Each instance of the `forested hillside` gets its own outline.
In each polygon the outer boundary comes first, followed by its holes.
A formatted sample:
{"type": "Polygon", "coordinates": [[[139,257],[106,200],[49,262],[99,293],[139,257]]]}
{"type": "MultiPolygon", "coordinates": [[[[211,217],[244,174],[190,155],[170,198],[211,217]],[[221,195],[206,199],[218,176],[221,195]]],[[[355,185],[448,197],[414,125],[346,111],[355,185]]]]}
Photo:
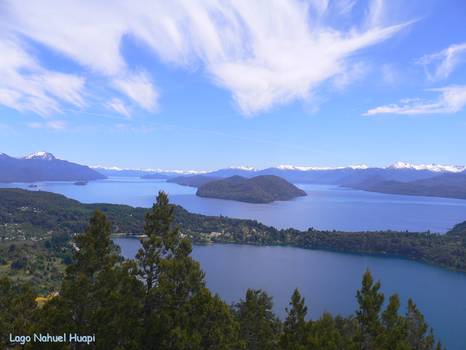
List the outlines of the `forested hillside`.
{"type": "MultiPolygon", "coordinates": [[[[378,253],[393,254],[416,259],[448,268],[466,272],[466,222],[457,225],[444,235],[428,232],[365,231],[361,232],[323,231],[310,228],[306,231],[300,231],[292,228],[283,230],[261,224],[254,220],[243,220],[190,213],[180,206],[175,206],[175,225],[181,224],[180,235],[184,235],[194,243],[207,244],[213,242],[263,244],[294,244],[302,247],[378,253]]],[[[0,237],[3,246],[12,240],[22,240],[42,242],[50,238],[50,234],[65,233],[69,235],[83,232],[88,219],[96,208],[105,212],[112,223],[111,234],[122,233],[130,235],[144,235],[144,224],[146,208],[134,208],[129,206],[112,204],[83,204],[60,195],[47,192],[16,189],[0,189],[0,237]]]]}
{"type": "Polygon", "coordinates": [[[423,316],[410,298],[403,313],[397,293],[391,295],[384,310],[385,295],[380,292],[381,282],[375,282],[368,268],[363,276],[361,289],[355,293],[359,307],[353,316],[344,317],[326,312],[317,320],[309,320],[304,299],[296,288],[292,296],[286,319],[282,321],[272,312],[273,298],[263,290],[247,289],[245,299],[229,306],[207,289],[200,265],[190,256],[192,249],[190,240],[180,238],[180,226],[175,224],[175,208],[169,204],[166,194],[160,191],[157,201],[145,217],[144,232],[147,237],[141,239],[142,248],[136,256],[136,261],[128,261],[120,266],[116,265],[117,258],[112,253],[110,240],[111,226],[106,214],[96,209],[83,233],[74,237],[76,263],[68,265],[60,290],[38,307],[34,292],[27,283],[19,288],[12,288],[9,276],[4,276],[0,281],[0,348],[53,349],[264,349],[312,349],[317,350],[340,349],[405,349],[442,350],[441,343],[437,343],[423,316]]]}

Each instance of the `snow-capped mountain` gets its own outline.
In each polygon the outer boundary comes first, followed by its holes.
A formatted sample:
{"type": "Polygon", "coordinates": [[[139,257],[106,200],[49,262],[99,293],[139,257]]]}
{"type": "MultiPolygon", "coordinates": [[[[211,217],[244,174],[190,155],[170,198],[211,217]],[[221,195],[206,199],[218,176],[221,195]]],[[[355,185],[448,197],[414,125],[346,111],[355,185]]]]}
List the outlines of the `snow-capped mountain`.
{"type": "Polygon", "coordinates": [[[109,167],[99,166],[90,166],[90,168],[102,174],[107,176],[126,177],[141,177],[150,174],[160,174],[170,176],[189,175],[193,175],[206,174],[210,172],[205,171],[199,171],[189,170],[185,171],[177,170],[148,169],[136,168],[127,168],[109,167]]]}
{"type": "Polygon", "coordinates": [[[45,151],[41,151],[20,158],[11,157],[5,154],[0,154],[0,182],[6,183],[13,182],[27,182],[50,181],[87,181],[107,178],[105,176],[85,166],[69,162],[63,159],[55,157],[54,155],[45,151]]]}
{"type": "Polygon", "coordinates": [[[224,178],[237,175],[249,178],[260,175],[275,175],[283,178],[288,181],[295,183],[315,183],[344,185],[358,183],[376,175],[381,177],[386,180],[392,180],[404,182],[430,178],[442,173],[458,173],[466,170],[466,166],[458,166],[452,165],[448,166],[432,164],[430,165],[414,165],[404,162],[398,162],[382,168],[371,167],[361,164],[353,164],[343,167],[308,167],[289,165],[281,165],[260,170],[250,166],[233,166],[214,171],[186,171],[154,169],[125,169],[114,167],[108,168],[100,166],[93,166],[92,168],[107,176],[116,176],[141,177],[148,174],[162,174],[171,177],[181,175],[187,176],[196,175],[214,176],[224,178]]]}
{"type": "Polygon", "coordinates": [[[281,165],[276,167],[272,167],[272,169],[285,170],[307,171],[325,171],[330,170],[351,169],[368,169],[368,167],[364,165],[360,164],[356,165],[352,164],[346,167],[333,167],[335,168],[327,167],[304,167],[288,165],[281,165]]]}
{"type": "Polygon", "coordinates": [[[398,162],[382,169],[401,169],[422,170],[426,170],[434,172],[450,172],[455,173],[460,172],[465,170],[466,168],[465,166],[460,166],[452,165],[448,166],[435,164],[425,165],[422,164],[418,165],[413,165],[408,163],[402,162],[398,162]]]}
{"type": "MultiPolygon", "coordinates": [[[[37,152],[24,157],[18,158],[21,159],[37,159],[50,161],[56,159],[60,159],[55,157],[54,156],[54,155],[45,151],[39,151],[41,152],[37,152]]],[[[62,158],[61,160],[63,160],[62,158]]]]}

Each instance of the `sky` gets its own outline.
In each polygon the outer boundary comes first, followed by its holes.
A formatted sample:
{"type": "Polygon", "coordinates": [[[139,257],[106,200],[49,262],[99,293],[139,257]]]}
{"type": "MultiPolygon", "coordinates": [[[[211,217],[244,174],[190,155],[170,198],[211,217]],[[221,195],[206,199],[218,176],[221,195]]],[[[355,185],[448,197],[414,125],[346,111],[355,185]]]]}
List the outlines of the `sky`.
{"type": "Polygon", "coordinates": [[[417,164],[466,165],[466,1],[462,0],[333,0],[134,0],[130,1],[82,0],[2,0],[0,4],[0,152],[19,157],[43,150],[73,162],[93,166],[153,169],[210,171],[232,166],[253,166],[256,170],[281,165],[335,167],[353,164],[381,167],[400,161],[417,164]]]}

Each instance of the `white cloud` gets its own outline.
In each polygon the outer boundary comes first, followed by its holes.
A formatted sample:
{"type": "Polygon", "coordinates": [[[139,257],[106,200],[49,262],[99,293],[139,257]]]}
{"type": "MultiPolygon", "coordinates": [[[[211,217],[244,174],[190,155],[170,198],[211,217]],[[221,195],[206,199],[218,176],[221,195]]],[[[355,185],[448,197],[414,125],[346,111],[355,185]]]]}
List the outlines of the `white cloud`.
{"type": "Polygon", "coordinates": [[[399,101],[405,104],[403,107],[396,104],[392,104],[375,108],[368,111],[363,115],[388,114],[397,114],[414,115],[418,114],[447,113],[455,113],[462,110],[466,105],[466,86],[450,86],[448,87],[433,89],[429,89],[429,91],[438,91],[442,93],[436,101],[422,102],[416,102],[420,99],[406,99],[399,101]]]}
{"type": "MultiPolygon", "coordinates": [[[[352,11],[355,1],[347,0],[305,0],[175,0],[171,1],[155,0],[115,1],[49,0],[39,1],[17,0],[9,3],[10,20],[9,25],[12,30],[68,57],[92,73],[109,78],[109,84],[145,110],[152,111],[156,109],[159,95],[146,70],[138,73],[129,68],[121,51],[121,40],[125,35],[144,44],[166,63],[190,69],[202,67],[216,85],[231,91],[233,97],[244,114],[252,114],[295,99],[310,100],[316,88],[326,80],[352,82],[351,69],[359,64],[353,55],[359,50],[387,39],[405,25],[389,26],[385,24],[387,5],[384,0],[371,0],[367,16],[361,22],[344,31],[328,25],[338,23],[339,16],[346,16],[352,11]]],[[[57,90],[42,87],[58,98],[74,103],[84,104],[80,93],[75,94],[79,81],[70,79],[65,82],[70,90],[59,96],[57,90]]],[[[13,103],[4,97],[0,102],[22,106],[22,102],[10,94],[13,103]]],[[[54,99],[48,100],[41,96],[42,102],[48,106],[57,107],[54,99]]],[[[54,77],[64,84],[64,78],[54,77]]],[[[38,112],[46,107],[37,107],[38,112]]]]}
{"type": "Polygon", "coordinates": [[[466,62],[466,42],[461,44],[457,44],[452,45],[446,49],[438,53],[423,56],[423,57],[416,61],[416,63],[423,65],[425,70],[426,74],[430,80],[437,80],[441,79],[446,78],[450,75],[456,66],[461,63],[466,62]],[[430,72],[429,67],[430,64],[434,65],[434,72],[432,73],[430,72]]]}
{"type": "Polygon", "coordinates": [[[28,52],[26,47],[8,38],[0,38],[0,87],[0,103],[23,112],[26,111],[31,111],[41,115],[46,116],[53,110],[59,110],[59,100],[70,103],[77,106],[83,106],[84,103],[81,96],[85,79],[76,76],[50,71],[42,68],[28,52]]]}
{"type": "Polygon", "coordinates": [[[113,98],[111,102],[108,103],[109,107],[114,110],[120,114],[125,116],[129,118],[131,118],[131,114],[129,109],[124,103],[124,102],[117,98],[113,98]]]}
{"type": "Polygon", "coordinates": [[[30,122],[32,123],[27,123],[27,127],[28,125],[29,127],[34,129],[41,128],[42,126],[42,124],[37,122],[30,122]]]}
{"type": "Polygon", "coordinates": [[[135,102],[144,109],[150,111],[154,111],[157,106],[156,102],[158,98],[158,94],[155,90],[147,74],[145,73],[141,73],[137,75],[132,74],[122,77],[115,78],[113,81],[113,86],[118,90],[131,98],[135,102]]]}
{"type": "Polygon", "coordinates": [[[63,120],[54,120],[46,123],[46,126],[54,131],[66,131],[67,129],[67,122],[63,120]]]}

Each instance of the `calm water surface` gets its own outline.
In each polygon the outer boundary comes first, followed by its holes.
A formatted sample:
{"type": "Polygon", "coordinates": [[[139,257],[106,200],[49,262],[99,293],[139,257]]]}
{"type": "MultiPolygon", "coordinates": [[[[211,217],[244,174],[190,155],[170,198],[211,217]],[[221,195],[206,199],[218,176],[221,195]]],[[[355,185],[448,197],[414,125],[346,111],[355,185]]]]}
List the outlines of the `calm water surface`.
{"type": "MultiPolygon", "coordinates": [[[[401,301],[400,314],[404,314],[408,298],[412,298],[430,326],[434,328],[434,333],[449,350],[466,350],[466,274],[458,273],[412,260],[365,254],[358,254],[306,249],[288,246],[259,246],[236,244],[216,244],[211,246],[194,245],[192,257],[201,263],[201,267],[206,273],[207,286],[212,292],[217,293],[228,303],[244,298],[247,288],[262,288],[275,298],[274,312],[282,318],[286,317],[285,309],[289,304],[294,288],[298,287],[308,306],[308,316],[315,320],[326,310],[334,314],[340,313],[345,316],[353,314],[358,307],[355,296],[361,286],[362,276],[368,266],[376,280],[380,279],[382,283],[381,291],[385,294],[385,307],[391,294],[398,293],[401,301]]],[[[123,255],[133,258],[140,246],[139,239],[130,238],[117,238],[113,241],[122,247],[123,255]]]]}
{"type": "MultiPolygon", "coordinates": [[[[258,246],[227,244],[218,244],[211,246],[194,246],[193,257],[200,262],[205,273],[208,287],[229,303],[244,298],[247,288],[263,288],[274,297],[275,304],[274,311],[283,318],[295,286],[306,299],[310,317],[317,319],[325,309],[333,313],[353,314],[357,307],[355,296],[366,268],[370,268],[375,278],[381,280],[387,303],[389,295],[395,292],[399,293],[404,313],[408,297],[412,298],[444,344],[450,350],[466,350],[466,275],[410,260],[361,254],[344,253],[304,249],[286,246],[258,246]]],[[[391,195],[358,191],[327,185],[297,184],[309,195],[294,200],[267,204],[251,204],[232,201],[195,197],[196,188],[185,187],[159,180],[144,180],[137,178],[111,178],[106,180],[92,181],[86,186],[76,186],[71,182],[39,182],[34,190],[43,190],[61,194],[84,203],[114,203],[149,208],[155,200],[159,189],[169,193],[170,202],[181,205],[189,211],[206,215],[221,215],[234,218],[251,219],[279,228],[293,228],[306,230],[310,227],[325,230],[361,231],[372,230],[394,230],[427,231],[444,233],[455,224],[466,220],[466,200],[426,197],[391,195]]],[[[139,247],[138,239],[114,239],[122,247],[124,256],[133,257],[139,247]]],[[[29,184],[0,184],[0,187],[16,187],[28,189],[29,184]]]]}
{"type": "MultiPolygon", "coordinates": [[[[106,180],[92,181],[86,186],[76,186],[71,182],[44,182],[36,183],[37,187],[30,190],[42,190],[58,193],[85,203],[106,203],[125,204],[137,207],[151,207],[160,189],[169,194],[170,202],[181,205],[190,212],[217,216],[221,215],[235,218],[252,219],[280,229],[291,228],[306,230],[310,227],[322,230],[363,231],[374,230],[428,231],[444,233],[455,224],[466,220],[466,200],[442,198],[392,195],[351,190],[329,185],[296,184],[307,192],[309,196],[267,204],[254,204],[215,199],[203,198],[195,196],[196,188],[182,186],[160,180],[145,180],[137,178],[111,178],[106,180]]],[[[28,189],[28,184],[0,184],[0,187],[18,187],[28,189]]]]}

